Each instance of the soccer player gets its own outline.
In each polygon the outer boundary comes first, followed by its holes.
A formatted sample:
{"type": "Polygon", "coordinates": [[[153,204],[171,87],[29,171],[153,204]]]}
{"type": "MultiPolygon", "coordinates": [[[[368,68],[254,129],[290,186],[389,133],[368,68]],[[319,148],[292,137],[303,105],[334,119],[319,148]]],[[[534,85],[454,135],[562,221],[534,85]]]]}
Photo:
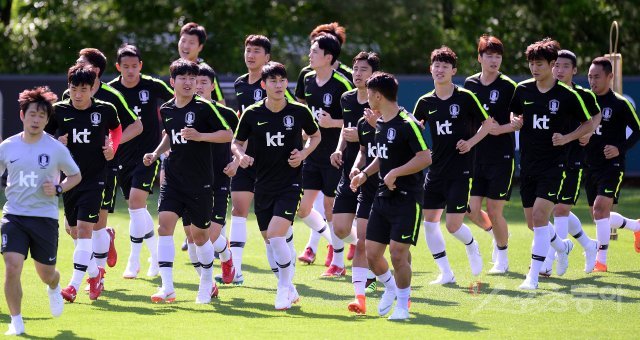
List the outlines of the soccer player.
{"type": "Polygon", "coordinates": [[[121,74],[108,84],[120,92],[143,124],[143,131],[129,143],[123,144],[120,149],[119,160],[120,168],[118,172],[118,180],[124,196],[127,201],[130,219],[129,227],[131,251],[123,277],[129,279],[136,278],[140,269],[140,251],[144,240],[151,254],[151,264],[146,275],[152,277],[158,275],[157,254],[157,237],[154,233],[154,222],[147,208],[147,201],[149,194],[153,192],[153,187],[160,165],[159,161],[148,167],[143,164],[142,159],[145,153],[153,152],[160,139],[160,131],[158,113],[159,101],[163,103],[173,98],[173,91],[164,81],[141,73],[143,65],[142,57],[136,46],[125,44],[118,49],[116,68],[121,74]]]}
{"type": "Polygon", "coordinates": [[[476,96],[470,91],[454,85],[451,78],[456,74],[457,56],[450,48],[444,46],[432,51],[430,71],[434,80],[435,89],[421,97],[416,104],[413,114],[417,120],[427,123],[432,133],[433,145],[433,163],[426,176],[424,187],[424,222],[426,242],[440,270],[439,277],[431,284],[444,284],[456,282],[446,255],[444,239],[439,227],[442,214],[446,206],[446,228],[454,237],[464,244],[471,269],[472,275],[479,275],[482,269],[482,260],[477,243],[468,227],[462,222],[468,209],[470,192],[472,188],[472,155],[469,151],[493,129],[493,119],[489,118],[476,96]],[[483,124],[476,133],[476,125],[483,124]]]}
{"type": "Polygon", "coordinates": [[[240,120],[232,146],[233,153],[240,161],[240,167],[254,166],[256,170],[255,197],[255,212],[259,228],[265,241],[270,266],[278,269],[278,281],[275,308],[281,310],[290,308],[292,303],[296,303],[300,299],[292,282],[294,273],[295,254],[287,244],[287,236],[290,232],[300,202],[302,181],[302,163],[320,143],[321,137],[319,129],[308,107],[293,101],[286,100],[285,95],[288,83],[286,70],[283,65],[275,62],[270,62],[262,68],[262,84],[266,91],[266,99],[247,108],[240,120]],[[255,145],[255,157],[249,156],[244,150],[246,142],[250,139],[255,145]],[[303,146],[302,131],[310,137],[303,146]]]}
{"type": "MultiPolygon", "coordinates": [[[[571,211],[578,199],[583,173],[584,149],[576,139],[566,145],[567,150],[565,169],[565,176],[561,190],[558,196],[558,202],[553,210],[555,234],[561,239],[566,239],[569,231],[583,248],[585,253],[585,272],[590,273],[594,268],[597,249],[597,242],[589,238],[584,232],[578,219],[571,211]],[[569,223],[569,214],[572,214],[578,223],[569,223]]],[[[600,110],[593,92],[573,83],[573,77],[577,72],[577,59],[574,53],[568,50],[560,50],[556,61],[552,69],[553,76],[576,91],[583,101],[588,112],[596,125],[601,121],[600,110]]],[[[541,274],[550,275],[555,257],[555,250],[551,246],[541,269],[541,274]]],[[[556,275],[562,276],[566,267],[556,267],[556,275]]],[[[578,123],[574,122],[574,127],[578,127],[578,123]]]]}
{"type": "MultiPolygon", "coordinates": [[[[346,244],[357,243],[357,228],[352,228],[358,206],[358,193],[350,190],[350,175],[360,148],[358,133],[359,120],[363,117],[365,110],[369,108],[367,93],[365,82],[379,67],[380,60],[376,52],[359,52],[353,60],[353,78],[356,89],[344,93],[341,98],[342,115],[344,121],[337,148],[330,158],[333,166],[341,170],[341,177],[336,192],[336,196],[332,211],[334,227],[334,234],[346,244]]],[[[354,256],[353,271],[352,281],[365,283],[367,270],[366,263],[366,255],[364,251],[364,241],[362,239],[360,251],[356,250],[357,260],[354,256]]],[[[344,257],[344,252],[336,252],[333,256],[331,265],[321,276],[334,276],[345,272],[344,257]]],[[[364,286],[361,291],[356,292],[356,296],[360,295],[364,296],[364,286]]]]}
{"type": "MultiPolygon", "coordinates": [[[[314,70],[305,76],[304,87],[305,102],[318,122],[323,138],[315,152],[306,159],[303,168],[303,185],[304,193],[298,214],[305,224],[313,230],[317,231],[333,245],[333,251],[334,255],[344,250],[344,244],[339,238],[331,236],[332,222],[331,212],[337,186],[340,179],[340,170],[331,165],[330,157],[337,147],[343,123],[342,111],[339,100],[344,92],[352,90],[353,86],[350,81],[332,68],[340,53],[341,46],[339,42],[333,35],[327,34],[317,36],[311,46],[309,55],[310,65],[314,70]],[[325,215],[327,219],[327,224],[320,213],[313,208],[313,203],[320,191],[324,194],[325,215]]],[[[315,251],[309,243],[305,250],[298,259],[306,263],[312,263],[315,259],[315,251]]],[[[333,266],[335,272],[331,273],[330,277],[343,276],[347,273],[343,266],[333,266]]]]}
{"type": "Polygon", "coordinates": [[[160,111],[165,133],[160,143],[154,151],[144,155],[144,164],[149,167],[158,159],[159,155],[170,149],[171,153],[166,160],[166,178],[161,188],[158,209],[159,213],[158,244],[158,260],[162,285],[157,293],[151,296],[152,302],[173,302],[176,296],[173,284],[173,264],[175,256],[173,234],[178,218],[187,212],[195,228],[191,228],[191,235],[195,243],[199,261],[202,265],[200,280],[196,303],[208,304],[215,290],[212,273],[214,254],[213,246],[209,238],[209,229],[213,204],[212,169],[211,143],[227,143],[232,139],[232,133],[226,122],[214,108],[212,103],[195,96],[196,78],[200,72],[197,63],[180,58],[170,65],[170,82],[176,97],[161,106],[160,111]]]}
{"type": "Polygon", "coordinates": [[[63,298],[69,302],[74,302],[81,282],[85,274],[88,273],[89,295],[91,300],[96,300],[103,290],[104,266],[91,256],[95,251],[95,243],[92,247],[92,236],[95,237],[95,225],[98,221],[105,184],[107,179],[108,163],[116,153],[122,137],[122,130],[115,107],[111,104],[92,97],[96,84],[96,71],[82,62],[71,67],[68,72],[68,91],[69,99],[56,103],[54,115],[49,122],[49,127],[60,136],[66,136],[66,144],[82,173],[82,181],[74,189],[64,193],[63,198],[66,219],[71,229],[77,231],[77,240],[73,258],[74,271],[69,285],[61,291],[63,298]]]}
{"type": "MultiPolygon", "coordinates": [[[[640,121],[631,103],[621,95],[613,91],[610,86],[613,75],[611,62],[602,56],[593,60],[589,69],[588,78],[591,89],[596,95],[598,104],[601,109],[601,121],[586,145],[585,176],[585,184],[588,202],[595,222],[598,247],[594,272],[607,272],[607,255],[611,224],[610,217],[613,205],[619,196],[620,188],[624,174],[625,164],[625,153],[634,146],[640,137],[640,121]],[[631,135],[626,139],[626,130],[628,126],[632,131],[631,135]]],[[[635,221],[628,223],[616,222],[615,227],[619,225],[635,232],[640,231],[640,225],[635,221]]],[[[616,213],[615,219],[619,221],[623,217],[616,213]]],[[[636,237],[636,251],[638,251],[638,241],[636,237]]]]}
{"type": "Polygon", "coordinates": [[[529,271],[524,282],[518,288],[528,290],[537,290],[539,272],[551,245],[556,250],[559,272],[568,266],[568,255],[574,246],[570,239],[561,240],[550,225],[549,219],[554,206],[558,201],[558,196],[562,188],[565,171],[566,144],[592,131],[593,123],[580,96],[569,86],[559,81],[553,77],[552,69],[557,59],[560,46],[554,39],[546,38],[528,46],[525,53],[533,78],[519,83],[514,94],[510,108],[515,116],[514,123],[523,123],[519,134],[521,157],[521,198],[528,227],[533,230],[532,257],[529,271]],[[572,131],[575,122],[580,122],[579,127],[572,131]]]}
{"type": "Polygon", "coordinates": [[[375,134],[376,151],[377,155],[374,161],[351,180],[352,191],[365,184],[369,178],[378,174],[380,182],[371,210],[366,233],[366,251],[369,267],[385,286],[385,291],[380,300],[378,308],[379,315],[383,316],[389,312],[397,298],[397,306],[388,320],[403,320],[409,318],[408,306],[410,296],[412,271],[410,263],[410,245],[416,245],[421,217],[421,208],[423,196],[421,184],[422,170],[431,164],[431,157],[418,126],[397,103],[398,82],[392,74],[377,72],[366,81],[369,104],[372,110],[381,112],[381,116],[377,123],[375,134]],[[388,244],[394,271],[392,276],[384,254],[388,244]]]}
{"type": "Polygon", "coordinates": [[[69,191],[81,181],[81,174],[68,149],[55,139],[43,132],[48,120],[53,113],[53,103],[58,97],[46,87],[38,87],[31,90],[26,90],[19,94],[20,119],[23,123],[23,132],[10,137],[0,144],[0,173],[8,170],[8,184],[5,190],[6,202],[3,208],[3,216],[0,228],[3,242],[1,248],[5,265],[5,276],[4,291],[12,321],[5,335],[19,335],[25,332],[21,311],[22,290],[21,283],[22,268],[30,250],[39,277],[47,286],[51,313],[55,317],[61,316],[64,306],[59,285],[60,274],[56,268],[58,241],[58,198],[60,194],[69,191]],[[66,178],[60,182],[60,171],[64,172],[66,178]]]}
{"type": "Polygon", "coordinates": [[[474,151],[474,169],[468,215],[472,221],[490,233],[494,239],[492,257],[494,264],[489,273],[505,273],[508,269],[508,258],[507,254],[508,240],[508,226],[503,214],[504,205],[510,199],[512,180],[515,168],[514,149],[514,130],[510,123],[511,119],[509,109],[509,104],[516,86],[515,82],[500,72],[500,68],[504,51],[504,47],[501,41],[496,37],[483,34],[478,41],[478,58],[482,71],[465,79],[464,88],[474,93],[487,112],[499,125],[489,135],[479,142],[474,151]],[[486,198],[486,212],[482,210],[482,202],[486,198]]]}

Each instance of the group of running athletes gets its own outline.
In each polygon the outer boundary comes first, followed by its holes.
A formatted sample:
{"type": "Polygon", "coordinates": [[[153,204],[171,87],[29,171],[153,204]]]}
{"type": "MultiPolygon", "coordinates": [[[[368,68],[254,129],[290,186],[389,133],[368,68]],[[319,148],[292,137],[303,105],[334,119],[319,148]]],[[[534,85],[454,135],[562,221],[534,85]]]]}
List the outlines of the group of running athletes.
{"type": "Polygon", "coordinates": [[[557,276],[565,274],[573,245],[568,232],[585,248],[585,272],[605,271],[610,228],[626,228],[635,232],[635,250],[640,252],[640,223],[613,212],[624,173],[625,152],[640,138],[640,122],[630,101],[611,90],[612,66],[607,58],[594,58],[589,69],[590,91],[572,82],[577,71],[575,55],[548,38],[527,46],[526,56],[533,78],[517,84],[499,71],[505,47],[497,37],[482,35],[477,46],[481,72],[466,79],[464,88],[453,84],[457,55],[446,46],[431,51],[430,70],[436,88],[418,99],[412,114],[397,104],[398,83],[394,76],[380,71],[380,57],[374,52],[358,52],[351,68],[337,60],[347,35],[338,23],[317,26],[310,35],[309,65],[300,72],[294,95],[289,90],[285,65],[270,61],[271,43],[267,37],[252,34],[245,39],[244,59],[249,72],[235,80],[238,112],[226,107],[215,71],[198,57],[207,38],[204,27],[190,22],[180,29],[179,58],[170,65],[170,88],[161,80],[141,74],[143,60],[136,46],[125,44],[118,50],[116,66],[121,75],[106,84],[100,79],[108,63],[102,51],[86,48],[68,71],[68,89],[60,100],[45,87],[24,91],[19,98],[24,131],[0,144],[0,170],[8,169],[7,201],[2,222],[2,247],[7,273],[5,289],[12,320],[8,334],[25,332],[20,311],[20,273],[29,249],[41,279],[48,284],[52,315],[61,315],[64,300],[73,303],[86,272],[90,300],[98,299],[104,287],[105,265],[116,265],[115,230],[107,227],[108,212],[113,212],[118,185],[129,207],[131,250],[123,278],[136,278],[141,267],[140,255],[143,241],[151,253],[147,276],[161,275],[162,287],[150,297],[153,302],[173,302],[176,298],[173,282],[174,230],[180,216],[187,236],[186,249],[200,279],[196,303],[208,303],[218,295],[217,283],[243,284],[242,257],[251,202],[266,246],[267,261],[278,280],[275,309],[288,309],[300,299],[293,282],[296,256],[292,227],[296,214],[313,232],[298,261],[314,263],[321,236],[330,243],[324,278],[345,276],[344,249],[349,246],[355,297],[347,309],[358,314],[366,314],[366,292],[375,290],[375,278],[385,286],[377,311],[384,316],[397,304],[389,320],[409,319],[411,268],[410,246],[416,244],[422,221],[427,244],[441,273],[431,284],[455,283],[439,225],[444,209],[447,230],[465,246],[472,274],[481,274],[483,263],[477,241],[463,221],[465,216],[494,237],[491,274],[503,274],[509,270],[507,251],[509,233],[502,209],[510,197],[515,166],[515,131],[519,131],[521,197],[527,223],[533,234],[531,267],[520,289],[537,289],[539,275],[550,276],[555,259],[557,276]],[[57,254],[57,196],[63,196],[67,232],[74,238],[73,273],[69,285],[61,290],[55,265],[57,254]],[[583,178],[598,240],[589,239],[573,212],[583,178]],[[165,155],[161,180],[157,236],[147,202],[165,155]],[[232,202],[230,237],[226,240],[226,215],[229,196],[232,202]],[[421,132],[428,126],[433,143],[430,151],[421,132]],[[221,260],[221,275],[212,276],[215,256],[221,260]],[[393,275],[384,254],[388,245],[393,275]],[[60,170],[67,178],[59,182],[60,170]]]}

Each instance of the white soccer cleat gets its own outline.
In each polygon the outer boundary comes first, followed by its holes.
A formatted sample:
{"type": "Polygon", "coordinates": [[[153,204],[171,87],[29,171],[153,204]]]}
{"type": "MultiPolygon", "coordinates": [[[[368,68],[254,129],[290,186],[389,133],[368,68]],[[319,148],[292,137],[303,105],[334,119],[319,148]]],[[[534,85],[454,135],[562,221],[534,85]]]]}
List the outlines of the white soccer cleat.
{"type": "Polygon", "coordinates": [[[538,287],[538,282],[533,280],[528,276],[527,276],[524,281],[519,287],[519,289],[524,290],[536,290],[538,287]]]}
{"type": "Polygon", "coordinates": [[[504,264],[499,263],[495,263],[492,268],[487,272],[490,274],[505,274],[508,270],[509,268],[508,263],[504,264]]]}
{"type": "Polygon", "coordinates": [[[430,282],[431,285],[455,284],[456,282],[455,275],[451,272],[447,272],[449,273],[440,273],[436,279],[430,282]]]}
{"type": "Polygon", "coordinates": [[[284,288],[278,287],[277,290],[275,302],[275,309],[278,310],[286,310],[290,308],[291,308],[291,301],[289,297],[290,295],[290,291],[288,287],[284,288]]]}
{"type": "Polygon", "coordinates": [[[571,251],[572,251],[573,247],[573,243],[570,239],[566,239],[562,241],[565,243],[565,251],[561,252],[556,252],[556,255],[558,262],[556,266],[556,272],[558,276],[561,276],[565,274],[568,268],[569,264],[568,256],[571,251]]]}
{"type": "Polygon", "coordinates": [[[198,293],[195,302],[197,304],[208,304],[211,302],[212,298],[212,292],[210,287],[209,290],[204,292],[200,291],[198,293]]]}
{"type": "Polygon", "coordinates": [[[152,295],[150,300],[154,303],[164,302],[167,303],[172,303],[175,301],[176,297],[176,293],[174,292],[165,292],[164,288],[161,287],[158,292],[152,295]]]}
{"type": "Polygon", "coordinates": [[[396,307],[393,313],[388,318],[388,320],[395,321],[407,320],[410,317],[409,312],[407,309],[400,308],[396,307]]]}
{"type": "Polygon", "coordinates": [[[495,239],[496,238],[492,239],[492,258],[491,263],[496,263],[497,259],[497,253],[498,249],[497,248],[497,244],[495,239]]]}
{"type": "Polygon", "coordinates": [[[4,335],[9,336],[15,336],[19,335],[24,334],[25,330],[24,329],[24,325],[16,327],[14,324],[10,323],[8,329],[4,334],[4,335]]]}
{"type": "Polygon", "coordinates": [[[156,263],[158,262],[151,262],[151,263],[146,274],[147,277],[155,277],[159,275],[159,265],[156,263]]]}
{"type": "Polygon", "coordinates": [[[595,267],[597,251],[598,250],[597,241],[593,240],[590,240],[590,244],[585,249],[584,253],[585,259],[585,270],[584,268],[585,273],[591,273],[595,267]]]}
{"type": "Polygon", "coordinates": [[[385,289],[384,293],[383,294],[380,299],[378,306],[378,312],[380,316],[384,316],[384,315],[388,314],[392,307],[394,302],[396,299],[396,294],[395,290],[393,291],[388,290],[390,289],[385,289]]]}
{"type": "Polygon", "coordinates": [[[295,304],[299,302],[300,298],[299,294],[296,289],[294,285],[292,284],[289,288],[289,299],[291,302],[291,304],[295,304]]]}
{"type": "Polygon", "coordinates": [[[124,272],[123,273],[123,278],[128,279],[136,279],[140,269],[140,265],[139,263],[135,263],[131,261],[128,261],[127,265],[124,272]]]}
{"type": "Polygon", "coordinates": [[[57,317],[61,315],[63,311],[64,307],[64,302],[63,298],[61,294],[61,289],[59,285],[54,289],[50,289],[47,285],[47,289],[50,306],[50,310],[53,317],[57,317]]]}
{"type": "Polygon", "coordinates": [[[478,242],[475,239],[471,244],[465,247],[469,262],[471,269],[471,273],[475,276],[479,275],[482,271],[483,265],[482,258],[480,254],[478,242]]]}

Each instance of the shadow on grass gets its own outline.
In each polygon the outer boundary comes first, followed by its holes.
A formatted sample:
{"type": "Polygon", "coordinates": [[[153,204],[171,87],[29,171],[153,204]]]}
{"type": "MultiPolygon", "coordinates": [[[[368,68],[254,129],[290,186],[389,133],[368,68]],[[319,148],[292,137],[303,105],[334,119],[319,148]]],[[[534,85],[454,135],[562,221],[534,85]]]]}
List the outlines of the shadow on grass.
{"type": "Polygon", "coordinates": [[[265,259],[265,263],[263,267],[261,267],[255,266],[250,264],[242,263],[242,271],[245,272],[263,274],[272,274],[272,272],[268,266],[265,259]]]}
{"type": "Polygon", "coordinates": [[[32,339],[69,339],[86,340],[90,340],[93,338],[81,337],[77,335],[72,331],[70,330],[61,330],[58,334],[53,337],[40,337],[27,334],[20,336],[25,338],[32,339]]]}
{"type": "Polygon", "coordinates": [[[488,329],[479,326],[474,322],[467,321],[458,319],[454,319],[442,317],[434,316],[418,313],[410,312],[415,316],[408,321],[409,324],[413,324],[430,325],[434,327],[446,329],[446,330],[456,332],[476,332],[483,331],[488,329]]]}

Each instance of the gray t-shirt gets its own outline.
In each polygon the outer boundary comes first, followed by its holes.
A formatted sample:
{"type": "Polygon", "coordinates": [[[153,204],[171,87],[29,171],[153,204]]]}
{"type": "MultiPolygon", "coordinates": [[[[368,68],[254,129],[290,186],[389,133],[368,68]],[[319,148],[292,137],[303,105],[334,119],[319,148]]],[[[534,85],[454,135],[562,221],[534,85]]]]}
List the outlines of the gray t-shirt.
{"type": "Polygon", "coordinates": [[[74,161],[69,151],[62,143],[45,133],[40,140],[32,144],[25,143],[22,139],[22,132],[7,139],[0,144],[0,173],[8,169],[7,187],[5,191],[7,201],[3,208],[3,214],[9,214],[21,216],[46,217],[58,220],[59,215],[58,206],[58,197],[45,196],[42,184],[47,180],[55,184],[59,184],[61,170],[68,176],[78,174],[80,170],[74,161]]]}

